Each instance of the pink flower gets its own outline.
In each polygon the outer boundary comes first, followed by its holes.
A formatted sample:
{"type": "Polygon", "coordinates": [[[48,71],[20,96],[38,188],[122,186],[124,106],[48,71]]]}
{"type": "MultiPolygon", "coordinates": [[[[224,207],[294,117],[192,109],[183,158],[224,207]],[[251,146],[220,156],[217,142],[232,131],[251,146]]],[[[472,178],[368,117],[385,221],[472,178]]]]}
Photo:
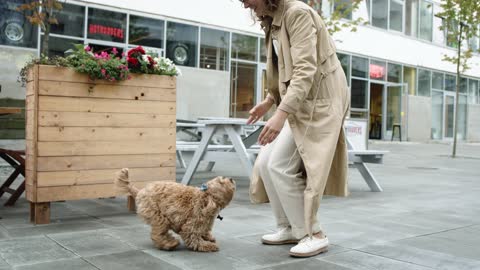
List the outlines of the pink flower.
{"type": "Polygon", "coordinates": [[[106,73],[106,70],[105,69],[101,69],[102,76],[103,74],[105,77],[106,73]]]}
{"type": "Polygon", "coordinates": [[[116,47],[113,47],[112,51],[114,55],[115,53],[115,56],[118,52],[116,47]]]}
{"type": "Polygon", "coordinates": [[[84,50],[88,52],[91,51],[91,47],[87,45],[84,49],[86,49],[84,50]]]}

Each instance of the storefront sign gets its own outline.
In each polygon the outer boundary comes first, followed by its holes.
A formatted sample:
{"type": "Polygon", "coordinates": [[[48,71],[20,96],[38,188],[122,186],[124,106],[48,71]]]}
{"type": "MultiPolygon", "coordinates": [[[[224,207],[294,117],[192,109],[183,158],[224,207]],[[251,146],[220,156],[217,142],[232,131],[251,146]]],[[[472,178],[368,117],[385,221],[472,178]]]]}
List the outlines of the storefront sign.
{"type": "Polygon", "coordinates": [[[385,75],[385,67],[373,64],[370,64],[370,78],[375,79],[383,79],[385,75]]]}
{"type": "Polygon", "coordinates": [[[123,39],[124,35],[124,30],[120,28],[106,26],[95,24],[90,24],[88,30],[90,35],[91,34],[101,34],[110,36],[115,37],[121,39],[123,39]]]}
{"type": "Polygon", "coordinates": [[[355,150],[366,150],[367,148],[367,121],[365,120],[349,119],[345,121],[344,126],[346,133],[347,137],[355,150]]]}

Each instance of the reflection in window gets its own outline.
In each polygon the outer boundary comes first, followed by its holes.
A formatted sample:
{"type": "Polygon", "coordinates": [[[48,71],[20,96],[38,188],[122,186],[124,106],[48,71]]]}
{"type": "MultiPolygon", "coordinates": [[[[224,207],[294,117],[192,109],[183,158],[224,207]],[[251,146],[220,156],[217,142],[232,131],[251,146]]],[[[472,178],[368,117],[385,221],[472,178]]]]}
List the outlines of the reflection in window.
{"type": "Polygon", "coordinates": [[[477,93],[478,87],[479,85],[477,80],[469,79],[469,96],[468,94],[469,99],[468,103],[471,104],[476,104],[477,102],[477,93]]]}
{"type": "MultiPolygon", "coordinates": [[[[49,37],[48,51],[47,53],[48,57],[59,56],[60,56],[64,57],[67,50],[72,49],[74,48],[74,44],[83,44],[83,41],[72,39],[61,38],[50,36],[49,37]]],[[[42,47],[44,35],[42,35],[41,52],[43,49],[43,45],[42,47]]]]}
{"type": "Polygon", "coordinates": [[[260,38],[260,62],[266,63],[267,55],[267,50],[265,42],[265,38],[260,38]]]}
{"type": "Polygon", "coordinates": [[[422,39],[429,41],[432,41],[433,11],[433,4],[424,0],[422,0],[420,4],[420,21],[419,38],[422,39]]]}
{"type": "Polygon", "coordinates": [[[467,91],[468,85],[468,80],[467,78],[463,78],[461,77],[460,79],[459,92],[463,94],[465,94],[469,91],[467,91]]]}
{"type": "MultiPolygon", "coordinates": [[[[445,34],[445,30],[440,30],[440,28],[443,24],[443,19],[435,16],[433,18],[433,42],[438,44],[445,45],[446,39],[445,34]]],[[[440,13],[442,11],[441,7],[437,4],[435,4],[434,7],[434,14],[440,13]]]]}
{"type": "MultiPolygon", "coordinates": [[[[36,48],[37,46],[38,27],[32,26],[25,17],[23,12],[20,12],[16,10],[24,1],[2,0],[0,3],[0,44],[3,45],[36,48]]],[[[32,15],[29,10],[25,15],[32,15]]]]}
{"type": "Polygon", "coordinates": [[[396,31],[403,32],[403,17],[404,1],[402,0],[390,0],[390,30],[394,30],[396,31]]]}
{"type": "Polygon", "coordinates": [[[401,81],[402,66],[397,64],[388,63],[388,80],[389,82],[400,83],[401,81]]]}
{"type": "Polygon", "coordinates": [[[237,59],[256,61],[257,57],[257,37],[249,36],[233,33],[232,36],[232,48],[231,57],[237,59]]]}
{"type": "Polygon", "coordinates": [[[420,69],[418,71],[418,93],[416,93],[420,96],[430,96],[431,86],[431,71],[420,69]]]}
{"type": "Polygon", "coordinates": [[[405,34],[409,35],[410,36],[417,37],[418,19],[418,0],[406,0],[406,4],[405,29],[405,34]]]}
{"type": "Polygon", "coordinates": [[[345,54],[337,53],[337,56],[341,63],[343,69],[346,76],[347,82],[349,86],[350,84],[350,56],[345,54]]]}
{"type": "Polygon", "coordinates": [[[444,113],[444,93],[440,91],[432,91],[432,111],[431,134],[431,138],[434,139],[442,139],[443,135],[443,129],[442,129],[444,113]]]}
{"type": "Polygon", "coordinates": [[[466,139],[467,116],[467,96],[465,95],[459,95],[458,108],[458,115],[457,119],[458,123],[457,133],[457,137],[460,141],[466,139]]]}
{"type": "Polygon", "coordinates": [[[197,52],[198,32],[198,27],[190,25],[172,22],[168,22],[167,29],[167,50],[166,54],[167,58],[171,59],[175,64],[185,66],[195,67],[196,65],[197,52]]]}
{"type": "Polygon", "coordinates": [[[80,37],[84,37],[84,27],[85,7],[71,4],[62,3],[62,9],[57,16],[58,24],[51,24],[51,33],[71,36],[80,37]]]}
{"type": "Polygon", "coordinates": [[[370,73],[370,79],[377,80],[385,80],[386,78],[386,64],[385,62],[372,60],[370,64],[369,75],[370,73]]]}
{"type": "Polygon", "coordinates": [[[388,29],[388,1],[386,0],[372,0],[372,17],[371,22],[373,26],[379,27],[384,29],[388,29]]]}
{"type": "Polygon", "coordinates": [[[369,70],[368,67],[368,59],[354,56],[352,56],[352,76],[364,78],[367,78],[369,70]]]}
{"type": "Polygon", "coordinates": [[[433,72],[432,77],[432,88],[440,90],[443,90],[444,88],[444,78],[443,73],[433,72]]]}
{"type": "Polygon", "coordinates": [[[456,89],[456,77],[453,75],[451,75],[445,74],[445,90],[450,91],[455,91],[456,89]]]}
{"type": "Polygon", "coordinates": [[[351,94],[351,108],[367,109],[367,97],[368,81],[364,80],[352,79],[351,94]]]}
{"type": "Polygon", "coordinates": [[[133,44],[156,48],[163,48],[164,32],[164,21],[132,15],[130,15],[129,24],[129,44],[133,44]]]}
{"type": "Polygon", "coordinates": [[[201,33],[200,58],[200,68],[219,70],[227,70],[228,64],[229,33],[223,31],[205,28],[202,28],[201,33]]]}
{"type": "Polygon", "coordinates": [[[88,33],[88,38],[107,41],[120,42],[124,42],[125,40],[126,18],[126,14],[105,10],[98,9],[94,8],[88,8],[88,25],[87,29],[88,33]]]}
{"type": "Polygon", "coordinates": [[[409,95],[415,95],[416,93],[416,68],[410,67],[404,67],[404,83],[406,83],[408,85],[409,95]]]}

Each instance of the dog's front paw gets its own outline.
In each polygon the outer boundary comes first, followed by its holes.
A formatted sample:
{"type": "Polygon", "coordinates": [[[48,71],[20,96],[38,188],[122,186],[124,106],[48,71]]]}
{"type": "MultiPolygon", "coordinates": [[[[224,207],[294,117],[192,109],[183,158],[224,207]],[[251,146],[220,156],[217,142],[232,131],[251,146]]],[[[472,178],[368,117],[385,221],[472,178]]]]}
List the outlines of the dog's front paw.
{"type": "Polygon", "coordinates": [[[219,250],[219,248],[215,243],[209,242],[203,242],[205,243],[201,243],[197,248],[198,251],[203,252],[215,252],[219,250]]]}
{"type": "Polygon", "coordinates": [[[210,233],[204,236],[203,237],[204,240],[215,243],[216,241],[215,237],[210,233]]]}
{"type": "Polygon", "coordinates": [[[169,240],[167,241],[158,241],[154,242],[154,244],[158,249],[170,251],[173,250],[180,244],[178,240],[169,240]]]}

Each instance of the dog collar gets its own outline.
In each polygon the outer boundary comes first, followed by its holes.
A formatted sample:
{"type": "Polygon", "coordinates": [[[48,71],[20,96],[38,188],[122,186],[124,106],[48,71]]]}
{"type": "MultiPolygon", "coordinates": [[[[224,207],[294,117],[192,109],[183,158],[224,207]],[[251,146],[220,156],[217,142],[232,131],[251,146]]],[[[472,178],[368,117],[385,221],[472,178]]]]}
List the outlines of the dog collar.
{"type": "Polygon", "coordinates": [[[206,191],[208,188],[208,186],[204,183],[200,186],[200,190],[202,191],[206,191]]]}

